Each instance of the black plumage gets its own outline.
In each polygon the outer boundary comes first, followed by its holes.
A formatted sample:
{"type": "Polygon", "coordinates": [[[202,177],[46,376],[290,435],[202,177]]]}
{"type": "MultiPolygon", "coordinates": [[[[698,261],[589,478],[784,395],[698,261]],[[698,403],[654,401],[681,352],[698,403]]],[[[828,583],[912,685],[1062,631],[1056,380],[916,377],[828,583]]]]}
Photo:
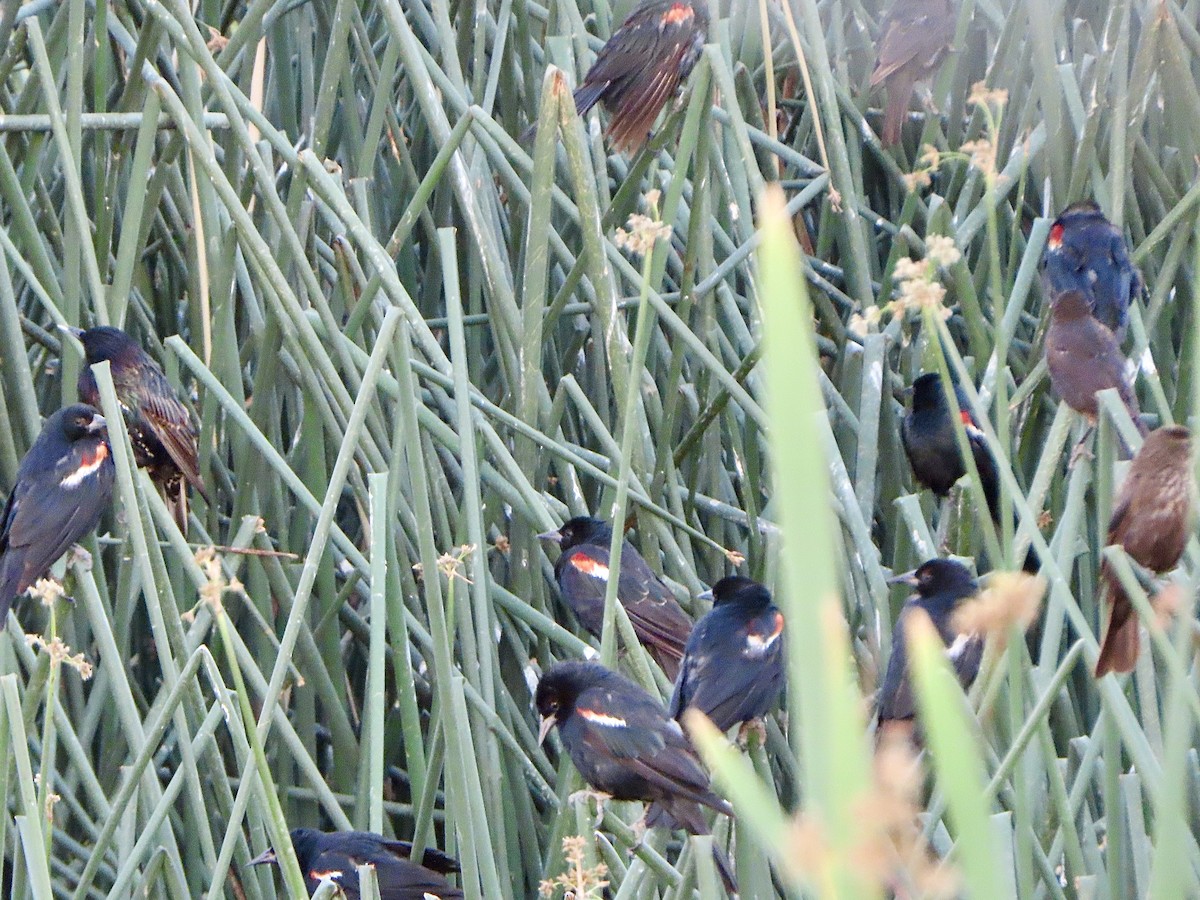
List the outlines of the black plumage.
{"type": "Polygon", "coordinates": [[[1123,340],[1128,326],[1129,308],[1142,289],[1141,274],[1132,262],[1123,233],[1104,216],[1100,208],[1094,201],[1084,200],[1067,207],[1052,224],[1042,260],[1042,276],[1047,295],[1053,297],[1068,291],[1078,291],[1086,298],[1091,315],[1113,332],[1118,342],[1123,340]]]}
{"type": "MultiPolygon", "coordinates": [[[[442,875],[459,871],[458,861],[434,849],[425,849],[421,865],[409,860],[413,845],[404,841],[388,840],[374,833],[352,831],[328,833],[306,828],[296,828],[289,833],[309,893],[314,892],[322,880],[333,880],[349,900],[360,900],[358,865],[369,864],[374,866],[381,900],[453,900],[465,896],[461,890],[452,886],[442,875]]],[[[252,865],[277,864],[276,852],[269,850],[251,861],[252,865]]]]}
{"type": "MultiPolygon", "coordinates": [[[[627,613],[639,639],[670,680],[674,680],[693,623],[670,591],[651,570],[643,557],[625,540],[621,551],[617,596],[627,613]]],[[[599,636],[602,629],[604,602],[609,571],[609,549],[612,538],[612,525],[602,520],[590,517],[576,517],[565,523],[559,530],[538,535],[543,539],[557,542],[563,550],[555,566],[555,575],[563,597],[589,633],[599,636]]]]}
{"type": "MultiPolygon", "coordinates": [[[[732,816],[730,805],[711,790],[708,776],[678,722],[668,716],[662,704],[627,678],[594,662],[568,661],[554,665],[544,673],[536,689],[535,703],[542,720],[538,740],[543,741],[552,727],[557,726],[560,739],[577,769],[591,787],[618,800],[648,801],[645,822],[648,827],[661,826],[700,835],[710,833],[701,806],[732,816]]],[[[727,885],[732,889],[732,876],[723,853],[714,844],[714,855],[727,885]]]]}
{"type": "Polygon", "coordinates": [[[76,542],[93,530],[110,502],[115,473],[103,417],[91,406],[76,404],[60,410],[45,420],[42,431],[18,467],[16,482],[0,515],[0,628],[4,627],[11,603],[48,572],[51,566],[76,542]]]}
{"type": "MultiPolygon", "coordinates": [[[[903,417],[901,428],[902,442],[916,480],[940,498],[947,497],[952,486],[966,473],[966,467],[959,449],[952,412],[938,373],[924,373],[913,382],[911,410],[903,417]]],[[[996,463],[982,431],[970,412],[966,396],[959,385],[954,385],[961,417],[992,520],[999,521],[999,477],[996,463]]]]}
{"type": "Polygon", "coordinates": [[[714,601],[713,609],[698,621],[687,643],[682,663],[668,707],[668,714],[677,720],[686,708],[695,708],[707,715],[721,731],[764,716],[775,704],[785,681],[784,618],[764,586],[748,578],[733,576],[719,580],[711,591],[714,601]]]}
{"type": "Polygon", "coordinates": [[[67,328],[83,345],[88,365],[80,372],[77,389],[81,401],[100,407],[99,390],[90,366],[108,360],[115,390],[134,452],[136,466],[145,468],[162,493],[180,529],[186,533],[187,519],[187,488],[189,484],[207,499],[198,466],[198,437],[190,416],[159,366],[129,335],[117,328],[102,326],[86,330],[67,328]]]}
{"type": "Polygon", "coordinates": [[[892,650],[877,702],[877,717],[881,730],[891,723],[899,723],[911,729],[916,710],[908,665],[906,622],[914,609],[921,609],[928,615],[947,649],[947,655],[965,690],[975,679],[982,659],[983,637],[957,632],[952,622],[953,612],[961,602],[978,593],[978,583],[966,567],[953,560],[931,559],[912,572],[896,577],[893,581],[912,585],[916,591],[906,601],[894,625],[892,650]]]}

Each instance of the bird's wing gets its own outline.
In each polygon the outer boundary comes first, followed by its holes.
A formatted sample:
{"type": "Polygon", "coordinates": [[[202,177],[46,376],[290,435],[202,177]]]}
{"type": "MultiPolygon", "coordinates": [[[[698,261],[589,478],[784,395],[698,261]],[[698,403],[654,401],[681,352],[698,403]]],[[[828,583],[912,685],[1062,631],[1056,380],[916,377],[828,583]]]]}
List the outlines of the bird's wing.
{"type": "Polygon", "coordinates": [[[139,392],[138,412],[189,483],[203,495],[204,489],[200,476],[198,462],[197,433],[187,410],[178,399],[173,389],[163,373],[155,367],[148,367],[142,372],[146,383],[139,392]]]}
{"type": "Polygon", "coordinates": [[[948,41],[946,22],[942,21],[943,16],[933,13],[927,13],[913,18],[906,18],[902,15],[889,16],[883,26],[883,35],[879,43],[880,49],[878,59],[870,80],[870,86],[877,86],[899,69],[919,58],[931,56],[948,41]]]}
{"type": "MultiPolygon", "coordinates": [[[[653,573],[640,555],[627,542],[622,550],[617,594],[629,617],[640,640],[649,646],[660,649],[677,659],[682,655],[692,624],[671,593],[653,573]]],[[[557,567],[559,584],[564,596],[586,628],[594,634],[600,634],[605,593],[610,574],[608,548],[595,544],[581,544],[565,552],[557,567]]]]}

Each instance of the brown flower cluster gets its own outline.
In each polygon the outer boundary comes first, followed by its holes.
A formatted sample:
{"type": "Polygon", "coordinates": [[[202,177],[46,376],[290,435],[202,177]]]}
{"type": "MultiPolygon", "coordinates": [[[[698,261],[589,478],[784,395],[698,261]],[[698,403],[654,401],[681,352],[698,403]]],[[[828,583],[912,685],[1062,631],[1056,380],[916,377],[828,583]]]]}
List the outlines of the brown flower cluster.
{"type": "Polygon", "coordinates": [[[602,897],[608,882],[606,878],[608,871],[606,865],[599,863],[591,867],[586,866],[586,840],[580,836],[566,836],[562,843],[567,870],[551,879],[543,880],[538,887],[540,896],[549,898],[557,896],[558,891],[562,891],[563,900],[582,900],[602,897]]]}

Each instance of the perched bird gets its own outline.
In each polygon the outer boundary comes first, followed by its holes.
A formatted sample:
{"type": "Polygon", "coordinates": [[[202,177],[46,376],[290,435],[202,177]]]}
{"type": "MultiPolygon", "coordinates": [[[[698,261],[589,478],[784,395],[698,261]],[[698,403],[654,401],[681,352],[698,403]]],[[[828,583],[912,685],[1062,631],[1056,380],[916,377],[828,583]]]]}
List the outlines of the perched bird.
{"type": "MultiPolygon", "coordinates": [[[[376,834],[356,831],[328,833],[306,828],[296,828],[289,833],[308,891],[314,892],[322,880],[333,880],[348,900],[360,900],[358,865],[369,864],[374,866],[381,900],[448,900],[465,896],[461,890],[450,885],[441,874],[460,871],[456,860],[435,850],[425,849],[421,865],[409,860],[413,845],[404,841],[388,840],[376,834]]],[[[278,864],[275,850],[268,850],[251,861],[251,865],[278,864]]]]}
{"type": "Polygon", "coordinates": [[[91,406],[76,404],[57,411],[45,421],[42,431],[19,466],[15,484],[0,516],[0,629],[4,628],[11,603],[47,572],[69,547],[94,529],[110,501],[115,474],[103,416],[91,406]]]}
{"type": "MultiPolygon", "coordinates": [[[[619,800],[649,801],[645,819],[647,827],[681,828],[696,836],[710,833],[700,806],[731,816],[733,808],[710,789],[709,778],[679,724],[668,716],[662,705],[629,679],[594,662],[568,661],[554,665],[544,673],[536,689],[535,702],[542,719],[538,738],[541,743],[554,725],[574,765],[592,788],[619,800]]],[[[714,855],[728,887],[733,890],[729,864],[714,844],[714,855]]]]}
{"type": "Polygon", "coordinates": [[[583,116],[600,100],[612,116],[607,133],[614,146],[621,151],[635,152],[644,144],[661,109],[674,95],[680,83],[688,77],[703,48],[708,26],[708,9],[704,0],[650,0],[634,9],[601,49],[574,96],[579,115],[583,116]]]}
{"type": "Polygon", "coordinates": [[[103,326],[85,330],[64,326],[64,330],[75,336],[83,345],[88,365],[80,372],[77,387],[80,400],[98,408],[100,404],[99,390],[90,366],[108,359],[118,400],[121,405],[137,466],[147,468],[151,478],[159,488],[179,527],[185,534],[188,518],[187,487],[184,480],[207,499],[198,468],[197,432],[187,411],[178,398],[159,365],[126,333],[114,327],[103,326]]]}
{"type": "Polygon", "coordinates": [[[764,586],[748,578],[733,576],[719,580],[710,592],[714,601],[713,609],[698,621],[687,643],[682,663],[668,707],[668,714],[677,720],[686,708],[696,708],[708,716],[721,731],[764,716],[774,705],[784,684],[784,618],[764,586]]]}
{"type": "MultiPolygon", "coordinates": [[[[954,484],[967,472],[959,447],[950,408],[939,373],[925,373],[913,382],[911,410],[903,417],[901,428],[902,442],[916,481],[940,498],[945,498],[954,484]]],[[[970,411],[966,396],[960,386],[954,385],[961,417],[992,520],[999,521],[999,477],[996,463],[982,432],[970,411]]]]}
{"type": "Polygon", "coordinates": [[[1068,291],[1078,291],[1087,299],[1092,316],[1112,331],[1119,344],[1126,334],[1130,304],[1142,292],[1141,272],[1133,265],[1123,233],[1104,216],[1098,205],[1089,199],[1068,206],[1052,224],[1042,260],[1042,276],[1047,295],[1053,297],[1068,291]]]}
{"type": "Polygon", "coordinates": [[[894,625],[892,650],[883,683],[878,695],[877,714],[879,733],[894,727],[912,733],[916,709],[908,668],[906,623],[913,609],[921,609],[928,615],[946,647],[946,653],[965,690],[975,680],[982,658],[983,640],[980,636],[958,633],[952,622],[952,614],[960,602],[974,596],[978,591],[978,582],[965,566],[955,561],[935,558],[924,563],[914,571],[892,578],[891,582],[911,584],[916,592],[907,599],[894,625]]]}
{"type": "MultiPolygon", "coordinates": [[[[684,612],[669,589],[658,579],[638,552],[625,540],[620,559],[617,596],[627,613],[640,641],[671,680],[675,679],[687,640],[693,625],[691,618],[684,612]]],[[[602,627],[604,601],[609,573],[609,549],[613,532],[610,523],[591,517],[577,517],[568,521],[558,530],[538,535],[542,539],[557,542],[563,551],[555,565],[555,575],[563,597],[588,632],[599,637],[602,627]]]]}
{"type": "Polygon", "coordinates": [[[1135,425],[1143,435],[1147,433],[1145,425],[1141,422],[1138,403],[1126,371],[1126,360],[1112,331],[1104,324],[1092,316],[1087,296],[1078,290],[1070,290],[1056,296],[1052,302],[1050,323],[1045,340],[1045,356],[1053,389],[1062,400],[1093,424],[1098,416],[1097,392],[1110,388],[1116,388],[1135,425]]]}
{"type": "Polygon", "coordinates": [[[878,60],[870,79],[870,87],[886,84],[887,100],[881,137],[884,144],[890,146],[899,143],[904,120],[917,82],[931,75],[939,65],[949,49],[955,33],[956,13],[951,0],[894,0],[881,26],[878,60]]]}
{"type": "MultiPolygon", "coordinates": [[[[1179,561],[1193,528],[1195,486],[1192,471],[1190,430],[1181,426],[1165,426],[1150,433],[1133,460],[1115,499],[1107,535],[1107,545],[1120,545],[1137,564],[1159,575],[1171,570],[1179,561]]],[[[1131,602],[1113,568],[1105,560],[1100,567],[1110,613],[1096,668],[1097,679],[1110,671],[1127,672],[1133,669],[1139,653],[1139,627],[1131,602]]]]}

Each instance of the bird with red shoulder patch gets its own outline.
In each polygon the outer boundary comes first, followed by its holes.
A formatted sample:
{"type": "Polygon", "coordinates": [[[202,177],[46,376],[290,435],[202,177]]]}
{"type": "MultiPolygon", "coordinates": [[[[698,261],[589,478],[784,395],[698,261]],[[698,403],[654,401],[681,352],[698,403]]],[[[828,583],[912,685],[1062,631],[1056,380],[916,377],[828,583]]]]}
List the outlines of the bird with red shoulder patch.
{"type": "MultiPolygon", "coordinates": [[[[670,680],[675,680],[693,622],[671,592],[653,572],[645,560],[626,540],[622,546],[618,578],[617,598],[624,608],[639,639],[670,680]]],[[[555,575],[562,597],[588,632],[600,637],[603,621],[604,603],[610,572],[609,550],[613,533],[611,524],[587,515],[568,520],[560,529],[539,535],[541,539],[556,542],[562,551],[555,565],[555,575]]]]}
{"type": "Polygon", "coordinates": [[[714,603],[712,610],[699,620],[688,640],[667,713],[678,721],[688,707],[700,710],[723,732],[735,726],[761,719],[775,705],[785,681],[784,616],[772,601],[770,592],[760,583],[740,575],[720,579],[708,593],[714,603]]]}
{"type": "Polygon", "coordinates": [[[623,22],[601,49],[573,97],[579,114],[583,116],[599,101],[611,115],[607,136],[618,150],[634,153],[645,143],[660,112],[691,72],[702,51],[706,38],[709,16],[705,0],[651,0],[637,7],[623,22]]]}
{"type": "MultiPolygon", "coordinates": [[[[436,850],[426,848],[419,864],[410,859],[414,845],[406,841],[391,840],[370,832],[323,832],[307,828],[296,828],[289,832],[293,847],[309,893],[314,893],[323,881],[333,881],[347,900],[360,900],[358,867],[365,864],[374,867],[380,900],[458,900],[464,896],[463,891],[451,885],[443,875],[460,871],[456,860],[436,850]]],[[[268,850],[251,861],[251,865],[278,864],[275,850],[268,850]]]]}
{"type": "MultiPolygon", "coordinates": [[[[730,804],[711,790],[708,776],[678,722],[668,716],[662,704],[629,679],[596,663],[566,660],[547,669],[538,683],[534,701],[541,718],[539,743],[556,727],[563,745],[582,777],[593,789],[619,800],[637,800],[649,802],[644,823],[649,827],[661,826],[698,835],[711,833],[701,807],[707,807],[725,815],[732,815],[730,804]]],[[[724,853],[714,844],[714,858],[729,892],[737,892],[733,874],[724,853]]]]}
{"type": "Polygon", "coordinates": [[[11,604],[39,579],[45,577],[54,563],[76,542],[93,530],[110,504],[115,474],[104,417],[92,406],[76,404],[57,411],[45,421],[42,431],[20,463],[15,484],[0,515],[0,630],[4,627],[11,604]]]}

